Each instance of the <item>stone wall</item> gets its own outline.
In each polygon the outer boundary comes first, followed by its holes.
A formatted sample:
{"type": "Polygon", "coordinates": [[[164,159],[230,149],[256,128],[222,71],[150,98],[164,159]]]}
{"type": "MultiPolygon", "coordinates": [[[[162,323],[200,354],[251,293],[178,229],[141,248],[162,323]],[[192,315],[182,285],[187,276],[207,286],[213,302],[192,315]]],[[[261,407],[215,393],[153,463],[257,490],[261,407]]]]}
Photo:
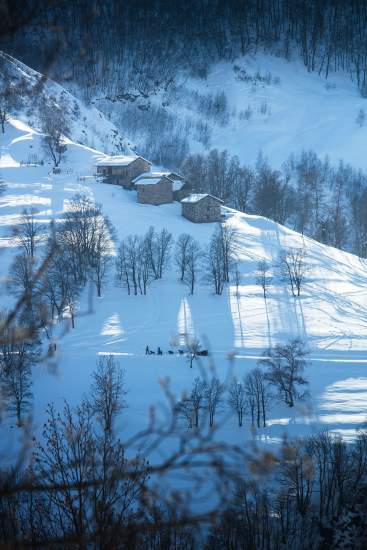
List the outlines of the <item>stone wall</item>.
{"type": "Polygon", "coordinates": [[[103,175],[106,182],[109,183],[120,185],[127,189],[135,188],[131,181],[141,174],[150,171],[150,164],[145,160],[141,158],[138,158],[126,166],[101,166],[97,167],[97,173],[101,173],[103,175]]]}
{"type": "Polygon", "coordinates": [[[136,186],[137,190],[137,203],[156,205],[164,204],[173,202],[172,182],[166,178],[162,178],[161,182],[154,184],[145,184],[147,185],[140,184],[136,186]]]}
{"type": "Polygon", "coordinates": [[[217,222],[221,220],[221,203],[212,197],[208,196],[195,203],[186,202],[182,202],[182,216],[186,218],[195,223],[204,223],[217,222]]]}

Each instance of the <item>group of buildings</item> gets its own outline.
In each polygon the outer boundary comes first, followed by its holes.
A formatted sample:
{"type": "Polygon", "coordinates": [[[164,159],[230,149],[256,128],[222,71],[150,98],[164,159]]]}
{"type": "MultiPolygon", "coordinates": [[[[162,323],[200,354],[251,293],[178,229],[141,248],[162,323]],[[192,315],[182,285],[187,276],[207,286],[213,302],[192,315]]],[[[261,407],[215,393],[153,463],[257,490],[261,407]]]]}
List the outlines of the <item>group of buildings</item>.
{"type": "Polygon", "coordinates": [[[182,204],[182,216],[193,222],[200,223],[221,221],[221,212],[222,200],[209,194],[192,193],[190,186],[181,175],[171,172],[155,172],[151,170],[152,163],[140,156],[115,156],[105,157],[97,161],[96,166],[97,174],[104,182],[119,185],[126,189],[136,190],[137,202],[144,204],[158,205],[170,203],[177,201],[182,204]]]}

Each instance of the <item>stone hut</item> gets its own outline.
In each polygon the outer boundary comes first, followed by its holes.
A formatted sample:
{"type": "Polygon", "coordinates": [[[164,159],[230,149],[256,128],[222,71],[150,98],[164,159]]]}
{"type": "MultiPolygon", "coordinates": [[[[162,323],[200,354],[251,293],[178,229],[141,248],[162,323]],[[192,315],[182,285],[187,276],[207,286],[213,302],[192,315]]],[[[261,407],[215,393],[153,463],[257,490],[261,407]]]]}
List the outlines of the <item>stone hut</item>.
{"type": "Polygon", "coordinates": [[[113,156],[102,158],[96,162],[97,175],[102,176],[105,182],[120,185],[126,189],[130,189],[134,188],[133,181],[137,176],[150,171],[151,167],[151,163],[142,157],[132,155],[130,156],[113,156]]]}
{"type": "Polygon", "coordinates": [[[224,204],[222,200],[209,194],[192,194],[181,200],[182,210],[182,216],[195,223],[200,223],[219,222],[221,219],[221,206],[224,204]]]}
{"type": "Polygon", "coordinates": [[[144,175],[134,180],[134,184],[137,190],[137,202],[144,204],[159,205],[173,202],[173,197],[172,180],[165,176],[159,175],[154,176],[153,172],[151,176],[144,175]]]}

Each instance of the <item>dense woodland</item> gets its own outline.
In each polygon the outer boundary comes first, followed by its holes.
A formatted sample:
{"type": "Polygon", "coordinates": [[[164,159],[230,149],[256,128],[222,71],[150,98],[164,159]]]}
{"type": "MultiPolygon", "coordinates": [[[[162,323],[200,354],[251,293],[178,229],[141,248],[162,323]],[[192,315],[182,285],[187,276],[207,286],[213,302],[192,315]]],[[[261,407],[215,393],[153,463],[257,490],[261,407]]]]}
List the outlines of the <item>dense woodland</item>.
{"type": "Polygon", "coordinates": [[[298,53],[308,69],[327,76],[333,71],[343,70],[349,73],[364,94],[367,80],[367,6],[363,0],[292,0],[235,0],[221,1],[191,0],[180,4],[158,0],[138,0],[114,1],[103,4],[95,1],[72,0],[41,3],[35,0],[28,2],[20,2],[11,9],[12,18],[24,18],[24,4],[33,11],[32,23],[23,28],[10,42],[8,36],[5,45],[8,52],[33,65],[36,59],[40,71],[44,70],[51,61],[55,62],[59,78],[72,79],[85,86],[116,91],[133,82],[143,92],[148,92],[151,86],[174,79],[177,70],[185,70],[204,77],[209,63],[224,59],[229,60],[260,48],[272,48],[285,57],[298,53]],[[27,49],[22,48],[27,39],[27,49]],[[23,7],[22,13],[16,10],[23,7]]]}
{"type": "Polygon", "coordinates": [[[284,224],[325,244],[352,251],[362,257],[366,257],[367,251],[367,175],[341,162],[337,167],[332,166],[326,158],[322,160],[312,151],[305,151],[298,155],[291,155],[283,165],[281,171],[274,170],[260,154],[255,167],[241,165],[237,157],[232,157],[225,151],[212,150],[206,155],[188,155],[181,169],[196,192],[209,192],[223,199],[227,205],[244,212],[265,216],[279,223],[284,224]]]}

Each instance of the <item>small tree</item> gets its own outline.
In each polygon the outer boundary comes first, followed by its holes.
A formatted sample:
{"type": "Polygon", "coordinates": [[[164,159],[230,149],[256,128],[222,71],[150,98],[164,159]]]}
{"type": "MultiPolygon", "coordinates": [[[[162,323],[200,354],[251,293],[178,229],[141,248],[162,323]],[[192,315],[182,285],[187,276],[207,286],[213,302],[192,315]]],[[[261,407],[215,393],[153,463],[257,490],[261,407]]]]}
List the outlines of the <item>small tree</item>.
{"type": "Polygon", "coordinates": [[[43,225],[37,222],[36,216],[38,212],[38,210],[32,207],[29,209],[24,209],[20,218],[19,223],[13,230],[13,234],[16,238],[23,249],[26,255],[32,259],[34,258],[36,246],[44,229],[43,225]]]}
{"type": "Polygon", "coordinates": [[[22,425],[22,417],[24,412],[30,407],[32,399],[32,385],[31,366],[38,360],[40,353],[38,343],[34,336],[29,334],[27,327],[20,324],[14,324],[10,326],[4,325],[6,316],[3,312],[0,317],[0,330],[1,334],[0,345],[0,373],[1,395],[8,408],[16,417],[18,426],[22,425]]]}
{"type": "Polygon", "coordinates": [[[230,407],[237,415],[238,419],[238,423],[240,427],[243,425],[243,417],[245,413],[246,409],[246,397],[244,384],[235,378],[232,382],[229,387],[229,392],[228,403],[230,407]]]}
{"type": "Polygon", "coordinates": [[[209,415],[209,423],[210,427],[213,427],[215,414],[222,400],[224,391],[224,386],[220,382],[218,378],[215,377],[211,379],[210,383],[206,385],[205,394],[205,405],[208,411],[209,415]]]}
{"type": "Polygon", "coordinates": [[[160,233],[156,233],[154,227],[151,226],[148,231],[145,238],[146,249],[150,259],[151,268],[155,279],[161,279],[166,268],[169,262],[172,243],[172,235],[167,229],[163,228],[160,233]]]}
{"type": "Polygon", "coordinates": [[[98,297],[101,297],[102,292],[102,288],[106,281],[108,273],[108,269],[111,262],[111,237],[112,227],[107,217],[105,216],[99,216],[97,220],[97,226],[93,244],[90,255],[89,263],[90,265],[89,271],[91,280],[95,283],[98,297]]]}
{"type": "Polygon", "coordinates": [[[186,270],[188,257],[188,252],[189,246],[193,239],[191,235],[184,233],[186,234],[181,234],[177,240],[175,250],[174,260],[177,267],[179,273],[180,279],[183,283],[186,270]]]}
{"type": "Polygon", "coordinates": [[[307,364],[305,358],[308,353],[305,348],[304,342],[297,338],[282,346],[278,343],[274,348],[270,348],[264,353],[264,357],[258,363],[267,368],[266,379],[277,388],[279,397],[283,401],[290,407],[294,406],[295,400],[304,397],[305,393],[301,394],[298,389],[298,386],[303,386],[307,384],[307,380],[303,377],[303,373],[307,364]]]}
{"type": "Polygon", "coordinates": [[[305,261],[306,255],[305,249],[290,249],[281,251],[280,256],[280,267],[281,275],[288,283],[294,297],[300,296],[302,284],[303,284],[307,268],[305,261]]]}
{"type": "Polygon", "coordinates": [[[206,385],[205,381],[201,380],[200,378],[196,377],[193,383],[193,387],[190,394],[190,399],[192,406],[194,417],[194,426],[197,428],[199,425],[199,411],[203,408],[205,400],[206,390],[206,385]]]}
{"type": "Polygon", "coordinates": [[[258,263],[257,267],[256,278],[256,284],[261,287],[263,292],[264,300],[266,300],[266,299],[268,288],[271,283],[272,279],[269,275],[269,266],[265,260],[263,260],[258,263]]]}
{"type": "Polygon", "coordinates": [[[220,224],[217,233],[217,237],[220,242],[222,248],[223,270],[224,281],[227,283],[230,281],[230,272],[231,272],[235,257],[235,243],[236,231],[231,227],[227,224],[220,224]]]}
{"type": "Polygon", "coordinates": [[[15,84],[12,80],[12,77],[7,70],[4,70],[4,66],[2,66],[2,82],[0,90],[0,123],[3,135],[5,132],[5,124],[11,115],[12,112],[17,109],[20,105],[20,97],[19,90],[15,84]]]}
{"type": "Polygon", "coordinates": [[[188,287],[192,296],[194,293],[195,285],[197,281],[199,268],[202,255],[201,249],[199,244],[196,240],[192,239],[188,247],[186,254],[186,263],[184,276],[183,281],[188,287]]]}
{"type": "Polygon", "coordinates": [[[249,372],[244,379],[244,383],[248,407],[247,408],[251,414],[251,422],[254,427],[255,423],[256,418],[256,424],[258,428],[262,427],[266,427],[267,412],[270,399],[270,394],[266,378],[262,370],[257,368],[249,372]]]}
{"type": "Polygon", "coordinates": [[[60,108],[52,108],[46,105],[41,115],[43,136],[42,139],[42,146],[45,153],[53,162],[54,169],[58,167],[65,155],[67,150],[67,146],[65,142],[65,138],[69,132],[69,126],[63,113],[60,108]]]}
{"type": "Polygon", "coordinates": [[[208,253],[206,255],[206,267],[205,280],[209,282],[213,287],[214,292],[217,296],[222,294],[225,282],[225,276],[223,252],[223,248],[221,240],[215,233],[211,240],[208,253]]]}
{"type": "Polygon", "coordinates": [[[99,357],[97,364],[97,368],[93,375],[93,382],[91,394],[93,411],[97,416],[105,432],[111,433],[113,428],[113,424],[116,417],[126,405],[125,396],[127,392],[124,388],[123,377],[123,372],[118,364],[115,360],[113,355],[99,357]]]}
{"type": "Polygon", "coordinates": [[[195,338],[188,338],[186,342],[187,349],[190,369],[191,368],[192,368],[193,361],[197,356],[201,346],[199,340],[195,338]]]}

